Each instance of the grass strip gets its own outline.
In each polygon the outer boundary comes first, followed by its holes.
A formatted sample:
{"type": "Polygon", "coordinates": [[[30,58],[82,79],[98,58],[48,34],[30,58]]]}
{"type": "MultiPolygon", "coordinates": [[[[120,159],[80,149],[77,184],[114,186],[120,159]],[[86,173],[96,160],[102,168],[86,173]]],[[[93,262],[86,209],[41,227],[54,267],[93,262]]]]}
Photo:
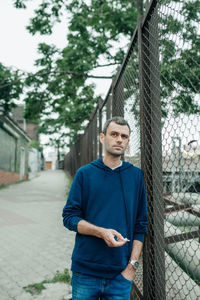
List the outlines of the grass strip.
{"type": "Polygon", "coordinates": [[[65,269],[63,273],[57,270],[55,276],[51,279],[43,280],[42,282],[38,283],[34,283],[27,286],[23,287],[24,290],[32,295],[39,294],[43,291],[42,290],[46,289],[45,284],[52,283],[61,282],[65,283],[70,284],[71,279],[69,273],[68,269],[65,269]]]}

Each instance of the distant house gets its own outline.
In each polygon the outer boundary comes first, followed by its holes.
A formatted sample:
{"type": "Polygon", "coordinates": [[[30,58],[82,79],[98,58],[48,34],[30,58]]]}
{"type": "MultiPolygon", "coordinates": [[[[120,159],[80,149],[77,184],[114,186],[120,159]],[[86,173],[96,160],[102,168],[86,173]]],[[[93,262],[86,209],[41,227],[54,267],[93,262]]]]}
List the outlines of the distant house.
{"type": "MultiPolygon", "coordinates": [[[[18,106],[12,110],[12,116],[13,118],[22,129],[27,132],[31,139],[37,141],[39,140],[38,127],[38,123],[33,121],[27,120],[23,117],[24,111],[24,106],[23,104],[18,106]]],[[[29,148],[28,162],[29,166],[29,172],[32,173],[36,173],[42,169],[44,169],[44,160],[43,153],[35,148],[31,147],[33,148],[29,148]]]]}
{"type": "Polygon", "coordinates": [[[28,178],[28,144],[31,140],[30,136],[9,116],[0,115],[0,185],[12,183],[21,180],[28,178]]]}
{"type": "Polygon", "coordinates": [[[24,109],[24,105],[18,105],[17,107],[12,110],[12,117],[24,131],[26,131],[31,138],[31,139],[36,140],[40,139],[39,138],[38,129],[38,123],[36,122],[31,121],[27,120],[23,117],[24,109]]]}
{"type": "Polygon", "coordinates": [[[28,161],[29,167],[29,172],[32,173],[36,173],[44,169],[44,160],[43,153],[35,148],[29,148],[29,163],[28,161]]]}
{"type": "Polygon", "coordinates": [[[48,169],[46,170],[51,169],[52,169],[52,161],[45,161],[45,169],[48,169]]]}
{"type": "Polygon", "coordinates": [[[57,152],[56,151],[52,151],[50,152],[46,155],[45,162],[45,169],[50,169],[54,170],[58,168],[57,152]]]}

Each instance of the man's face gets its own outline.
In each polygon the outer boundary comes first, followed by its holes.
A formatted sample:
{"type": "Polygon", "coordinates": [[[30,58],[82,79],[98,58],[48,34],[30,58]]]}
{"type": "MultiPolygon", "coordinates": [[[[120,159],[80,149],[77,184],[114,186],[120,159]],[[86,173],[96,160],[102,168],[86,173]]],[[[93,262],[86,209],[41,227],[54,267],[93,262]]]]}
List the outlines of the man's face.
{"type": "Polygon", "coordinates": [[[129,143],[129,138],[130,134],[129,129],[127,125],[119,125],[114,122],[111,122],[108,127],[105,136],[102,132],[100,135],[100,140],[103,145],[104,145],[105,151],[113,156],[121,156],[125,151],[129,143]]]}

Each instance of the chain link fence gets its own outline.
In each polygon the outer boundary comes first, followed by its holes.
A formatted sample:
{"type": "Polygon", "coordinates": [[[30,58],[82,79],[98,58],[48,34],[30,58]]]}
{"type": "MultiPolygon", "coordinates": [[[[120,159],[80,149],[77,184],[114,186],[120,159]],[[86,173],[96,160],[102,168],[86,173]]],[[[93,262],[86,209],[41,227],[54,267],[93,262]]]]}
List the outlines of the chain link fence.
{"type": "Polygon", "coordinates": [[[125,160],[129,161],[136,166],[141,167],[144,173],[147,193],[149,224],[149,229],[142,254],[140,268],[135,277],[131,294],[131,299],[192,299],[200,299],[200,113],[200,82],[199,35],[200,31],[199,20],[199,1],[177,1],[164,0],[156,1],[152,0],[146,9],[146,15],[138,17],[138,24],[122,66],[115,77],[104,101],[100,100],[90,119],[85,131],[71,148],[64,161],[64,168],[74,176],[78,168],[103,155],[103,150],[98,138],[106,119],[116,115],[121,116],[127,119],[132,129],[129,149],[126,153],[125,160]]]}

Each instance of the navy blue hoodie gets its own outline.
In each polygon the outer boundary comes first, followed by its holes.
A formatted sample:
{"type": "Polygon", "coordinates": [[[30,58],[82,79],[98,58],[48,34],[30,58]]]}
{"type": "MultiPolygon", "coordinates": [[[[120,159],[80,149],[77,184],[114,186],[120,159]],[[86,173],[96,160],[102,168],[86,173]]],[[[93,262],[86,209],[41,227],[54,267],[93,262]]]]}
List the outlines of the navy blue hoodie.
{"type": "Polygon", "coordinates": [[[123,162],[122,166],[113,170],[106,166],[100,158],[87,165],[80,168],[77,172],[70,190],[67,202],[63,210],[63,225],[69,229],[77,232],[72,257],[72,271],[88,274],[99,277],[112,278],[126,268],[131,254],[133,240],[144,241],[144,235],[147,230],[147,212],[146,197],[142,170],[127,162],[123,162]],[[77,223],[83,219],[95,225],[110,229],[115,229],[130,241],[120,247],[109,247],[103,239],[92,236],[79,234],[77,231],[77,223]]]}

